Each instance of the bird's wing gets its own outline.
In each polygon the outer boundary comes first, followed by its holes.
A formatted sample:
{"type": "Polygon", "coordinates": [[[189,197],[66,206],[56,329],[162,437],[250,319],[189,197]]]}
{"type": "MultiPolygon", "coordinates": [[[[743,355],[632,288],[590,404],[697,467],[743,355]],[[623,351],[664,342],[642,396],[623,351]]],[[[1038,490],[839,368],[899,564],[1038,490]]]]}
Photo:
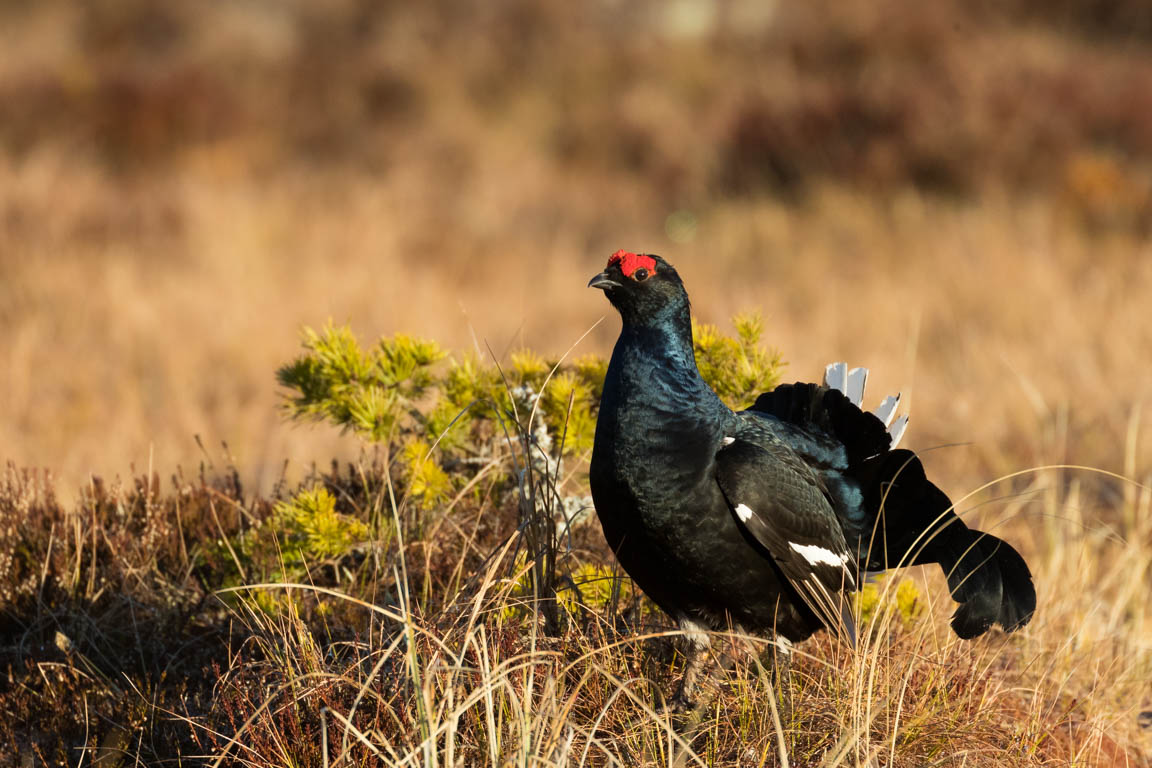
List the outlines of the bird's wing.
{"type": "Polygon", "coordinates": [[[746,531],[765,548],[800,596],[826,625],[854,644],[855,629],[847,594],[856,589],[856,564],[848,548],[834,511],[815,473],[787,446],[768,433],[726,440],[716,458],[716,476],[733,514],[746,531]]]}

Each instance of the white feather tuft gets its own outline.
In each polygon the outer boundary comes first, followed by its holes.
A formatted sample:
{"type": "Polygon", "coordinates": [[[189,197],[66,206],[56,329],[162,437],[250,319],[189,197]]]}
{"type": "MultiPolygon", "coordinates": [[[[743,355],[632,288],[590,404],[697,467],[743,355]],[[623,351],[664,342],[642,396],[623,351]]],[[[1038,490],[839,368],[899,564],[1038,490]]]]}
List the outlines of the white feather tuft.
{"type": "Polygon", "coordinates": [[[754,514],[750,507],[740,503],[735,509],[737,515],[742,522],[747,522],[754,514]]]}
{"type": "Polygon", "coordinates": [[[830,388],[845,392],[847,385],[847,365],[843,362],[835,362],[830,364],[826,367],[824,379],[824,385],[830,388]]]}
{"type": "Polygon", "coordinates": [[[690,644],[698,649],[710,647],[710,639],[705,626],[686,617],[681,617],[678,622],[681,630],[690,644]]]}
{"type": "Polygon", "coordinates": [[[889,429],[889,433],[891,436],[890,450],[896,448],[903,436],[907,427],[909,419],[909,415],[905,414],[898,417],[889,429]]]}
{"type": "Polygon", "coordinates": [[[901,398],[900,392],[895,395],[885,398],[882,402],[873,412],[884,424],[886,428],[891,427],[894,418],[901,398]]]}
{"type": "Polygon", "coordinates": [[[849,401],[859,407],[862,405],[868,373],[868,369],[863,367],[857,367],[848,372],[847,377],[846,388],[844,392],[849,401]]]}
{"type": "MultiPolygon", "coordinates": [[[[838,390],[844,394],[848,400],[859,407],[862,406],[869,370],[863,367],[859,367],[849,370],[845,362],[834,362],[825,367],[824,386],[838,390]]],[[[901,401],[901,393],[895,395],[885,398],[873,412],[884,424],[891,437],[891,448],[895,448],[902,438],[908,423],[908,414],[896,418],[896,413],[901,401]]]]}

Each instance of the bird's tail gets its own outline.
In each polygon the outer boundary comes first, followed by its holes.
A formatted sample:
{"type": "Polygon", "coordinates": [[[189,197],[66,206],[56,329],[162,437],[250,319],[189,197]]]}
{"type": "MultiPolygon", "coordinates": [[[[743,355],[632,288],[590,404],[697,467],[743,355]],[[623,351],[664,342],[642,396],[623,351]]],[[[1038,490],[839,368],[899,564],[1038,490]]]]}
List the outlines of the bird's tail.
{"type": "Polygon", "coordinates": [[[1020,628],[1030,620],[1036,605],[1036,595],[1029,568],[1019,553],[1008,543],[990,534],[968,527],[955,512],[948,496],[926,478],[921,462],[910,450],[896,450],[867,460],[853,472],[865,488],[865,506],[875,513],[875,535],[871,542],[860,542],[860,550],[867,550],[868,568],[877,570],[904,565],[938,563],[945,574],[952,597],[959,604],[950,623],[958,636],[968,639],[983,634],[995,623],[1010,631],[1020,628]]]}
{"type": "Polygon", "coordinates": [[[809,432],[834,437],[844,450],[847,466],[843,473],[854,480],[864,495],[860,517],[845,524],[845,535],[857,531],[857,561],[862,569],[876,571],[911,565],[938,563],[945,573],[953,599],[960,603],[952,618],[952,627],[963,639],[978,636],[997,623],[1010,632],[1028,623],[1034,611],[1037,597],[1026,562],[1012,546],[997,537],[968,527],[955,512],[948,496],[926,478],[922,463],[912,451],[895,448],[907,425],[907,416],[895,417],[901,396],[887,397],[873,414],[861,409],[868,371],[860,368],[850,370],[841,362],[828,366],[823,386],[799,383],[781,386],[760,396],[750,410],[768,413],[809,432]]]}
{"type": "Polygon", "coordinates": [[[952,617],[951,626],[958,636],[966,639],[985,633],[995,622],[1010,633],[1028,623],[1036,607],[1036,596],[1029,569],[1021,555],[1008,543],[994,536],[965,526],[959,534],[940,533],[946,543],[935,547],[936,559],[946,574],[952,596],[959,604],[952,617]]]}

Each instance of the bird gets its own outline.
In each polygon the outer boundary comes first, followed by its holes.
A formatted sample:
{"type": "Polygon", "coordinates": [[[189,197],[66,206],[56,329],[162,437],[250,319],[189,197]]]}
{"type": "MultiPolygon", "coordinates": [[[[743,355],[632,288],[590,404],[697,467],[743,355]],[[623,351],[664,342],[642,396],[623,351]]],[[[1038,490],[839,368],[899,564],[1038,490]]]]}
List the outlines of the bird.
{"type": "Polygon", "coordinates": [[[898,567],[937,563],[944,572],[956,608],[949,623],[960,639],[976,638],[997,624],[1009,633],[1029,623],[1037,605],[1032,575],[1023,557],[1008,542],[964,524],[947,495],[930,481],[916,453],[896,447],[908,424],[907,415],[896,418],[900,397],[887,397],[873,413],[861,409],[868,370],[839,363],[828,366],[822,384],[795,382],[761,394],[746,410],[732,411],[700,376],[694,354],[690,301],[677,270],[659,255],[618,250],[587,286],[602,290],[623,321],[603,383],[589,472],[590,493],[608,545],[633,582],[678,624],[688,642],[687,663],[673,702],[692,707],[701,672],[711,655],[708,632],[732,629],[770,638],[786,651],[824,628],[854,646],[857,638],[850,597],[868,575],[898,567]]]}

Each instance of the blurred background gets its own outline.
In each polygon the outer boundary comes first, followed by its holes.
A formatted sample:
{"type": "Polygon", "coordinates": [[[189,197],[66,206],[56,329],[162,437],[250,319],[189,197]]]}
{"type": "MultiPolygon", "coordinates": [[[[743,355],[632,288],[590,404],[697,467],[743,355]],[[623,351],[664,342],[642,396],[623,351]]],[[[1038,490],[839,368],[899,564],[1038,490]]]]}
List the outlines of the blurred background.
{"type": "Polygon", "coordinates": [[[296,353],[301,326],[348,322],[364,341],[396,332],[432,337],[460,353],[505,354],[523,345],[557,357],[606,315],[575,352],[609,352],[619,320],[587,281],[617,248],[660,253],[679,266],[699,319],[723,326],[737,311],[761,311],[769,341],[789,363],[787,380],[819,380],[825,362],[841,358],[873,369],[869,400],[900,389],[912,402],[910,440],[955,492],[1039,463],[1069,461],[1143,478],[1152,470],[1152,442],[1139,418],[1152,393],[1152,9],[1147,0],[627,0],[280,0],[0,0],[0,460],[53,470],[65,495],[100,476],[222,461],[224,441],[248,485],[267,490],[287,462],[290,475],[358,451],[354,437],[281,422],[273,371],[296,353]]]}

